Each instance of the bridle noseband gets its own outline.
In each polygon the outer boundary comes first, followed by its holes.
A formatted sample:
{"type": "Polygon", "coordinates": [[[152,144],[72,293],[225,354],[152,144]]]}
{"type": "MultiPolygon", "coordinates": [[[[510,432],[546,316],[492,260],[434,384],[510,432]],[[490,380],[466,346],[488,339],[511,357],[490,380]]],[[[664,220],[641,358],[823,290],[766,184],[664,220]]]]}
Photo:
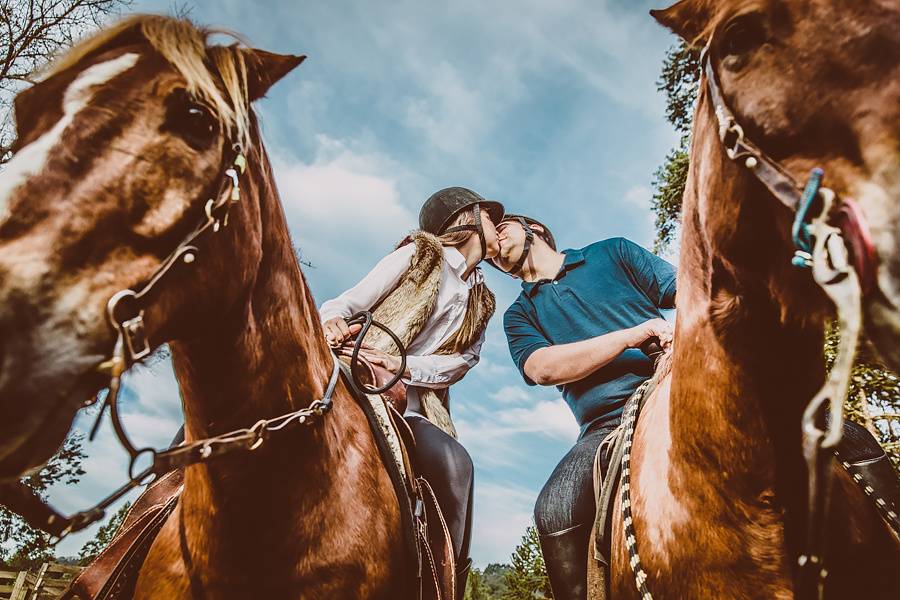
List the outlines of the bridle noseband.
{"type": "MultiPolygon", "coordinates": [[[[825,171],[817,168],[812,171],[805,185],[801,185],[791,174],[746,137],[743,129],[724,99],[711,56],[712,38],[701,53],[701,63],[718,126],[718,136],[729,159],[748,171],[782,204],[795,214],[791,232],[795,247],[792,265],[811,269],[813,278],[833,302],[837,310],[839,333],[837,357],[824,385],[808,404],[802,418],[802,444],[808,479],[808,503],[806,517],[806,535],[802,552],[798,558],[796,575],[797,597],[804,599],[823,598],[827,571],[825,567],[826,525],[832,482],[833,451],[842,437],[843,403],[848,391],[851,371],[862,326],[862,296],[875,288],[877,258],[867,225],[856,203],[848,198],[841,198],[832,190],[822,186],[825,171]]],[[[637,588],[644,600],[652,600],[644,572],[634,569],[640,562],[635,541],[631,565],[637,588]]]]}

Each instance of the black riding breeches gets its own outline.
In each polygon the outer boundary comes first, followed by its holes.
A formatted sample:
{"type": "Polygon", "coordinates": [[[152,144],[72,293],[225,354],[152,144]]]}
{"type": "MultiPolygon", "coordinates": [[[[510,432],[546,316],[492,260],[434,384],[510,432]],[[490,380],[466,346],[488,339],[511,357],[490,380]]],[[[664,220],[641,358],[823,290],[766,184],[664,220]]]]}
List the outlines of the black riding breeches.
{"type": "Polygon", "coordinates": [[[595,516],[595,501],[593,485],[593,466],[597,449],[605,437],[614,430],[618,423],[618,419],[597,424],[588,429],[561,460],[552,473],[539,494],[535,506],[535,523],[539,534],[546,535],[563,531],[582,524],[593,523],[595,516]]]}
{"type": "Polygon", "coordinates": [[[417,443],[412,458],[414,467],[417,474],[425,477],[433,488],[448,528],[452,541],[457,562],[468,558],[472,525],[472,516],[474,467],[469,453],[458,441],[420,415],[409,414],[404,417],[412,430],[417,443]]]}

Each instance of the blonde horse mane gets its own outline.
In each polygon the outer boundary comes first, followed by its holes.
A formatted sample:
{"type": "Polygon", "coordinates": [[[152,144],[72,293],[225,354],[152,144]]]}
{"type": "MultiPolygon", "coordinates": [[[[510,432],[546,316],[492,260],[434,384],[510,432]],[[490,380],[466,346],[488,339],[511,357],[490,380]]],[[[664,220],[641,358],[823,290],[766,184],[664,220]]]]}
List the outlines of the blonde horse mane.
{"type": "Polygon", "coordinates": [[[81,41],[51,64],[45,74],[45,78],[72,68],[89,55],[132,43],[134,33],[141,37],[185,78],[189,93],[213,107],[225,132],[247,146],[250,127],[250,117],[246,57],[241,48],[246,46],[238,35],[225,30],[201,28],[186,19],[152,15],[135,15],[124,19],[81,41]],[[237,42],[229,46],[208,46],[208,37],[216,34],[226,35],[237,42]]]}

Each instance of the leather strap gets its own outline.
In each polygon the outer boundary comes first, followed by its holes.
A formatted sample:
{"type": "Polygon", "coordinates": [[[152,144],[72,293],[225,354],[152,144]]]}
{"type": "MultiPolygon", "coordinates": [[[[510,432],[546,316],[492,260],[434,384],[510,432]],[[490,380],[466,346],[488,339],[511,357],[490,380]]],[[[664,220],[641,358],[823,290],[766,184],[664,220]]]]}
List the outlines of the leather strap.
{"type": "Polygon", "coordinates": [[[534,231],[523,217],[516,217],[516,220],[522,225],[525,235],[525,240],[521,254],[516,263],[510,268],[509,273],[513,275],[516,275],[520,273],[529,254],[534,240],[534,231]]]}
{"type": "Polygon", "coordinates": [[[468,224],[453,226],[444,230],[444,233],[449,233],[463,231],[473,231],[477,233],[479,237],[481,245],[481,259],[485,259],[487,249],[486,244],[486,240],[483,229],[483,225],[481,217],[481,211],[479,203],[472,206],[474,224],[468,224]]]}

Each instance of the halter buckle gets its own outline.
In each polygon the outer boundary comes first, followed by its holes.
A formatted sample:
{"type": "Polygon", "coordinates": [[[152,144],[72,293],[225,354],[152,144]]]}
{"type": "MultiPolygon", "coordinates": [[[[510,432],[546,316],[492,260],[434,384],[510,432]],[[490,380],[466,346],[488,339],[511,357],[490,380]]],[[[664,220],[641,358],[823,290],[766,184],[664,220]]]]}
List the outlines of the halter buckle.
{"type": "Polygon", "coordinates": [[[726,150],[726,154],[730,160],[735,160],[739,157],[741,146],[744,142],[744,129],[730,116],[724,126],[720,128],[720,137],[726,150]]]}
{"type": "Polygon", "coordinates": [[[151,348],[145,330],[143,316],[144,311],[142,309],[137,316],[123,322],[121,326],[126,344],[127,351],[132,361],[137,361],[143,359],[151,353],[151,348]]]}

